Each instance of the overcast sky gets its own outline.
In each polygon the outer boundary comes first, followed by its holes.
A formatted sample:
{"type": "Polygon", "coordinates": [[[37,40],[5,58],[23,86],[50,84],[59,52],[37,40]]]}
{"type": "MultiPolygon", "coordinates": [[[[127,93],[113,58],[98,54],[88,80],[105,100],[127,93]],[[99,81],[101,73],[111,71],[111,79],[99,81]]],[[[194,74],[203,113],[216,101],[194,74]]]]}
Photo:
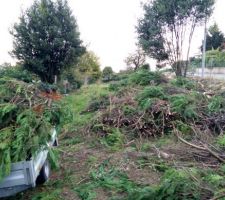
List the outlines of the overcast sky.
{"type": "MultiPolygon", "coordinates": [[[[107,66],[112,66],[115,71],[118,71],[125,68],[124,60],[128,54],[134,51],[135,49],[136,38],[135,27],[137,23],[137,19],[142,15],[142,10],[140,5],[143,0],[68,0],[70,6],[77,20],[82,39],[86,45],[89,44],[89,49],[94,51],[100,59],[102,67],[107,66]]],[[[2,0],[0,3],[0,64],[6,62],[15,62],[8,53],[12,48],[12,38],[8,30],[17,21],[22,9],[24,10],[32,4],[33,0],[8,0],[6,1],[2,0]]],[[[216,21],[218,24],[220,29],[225,33],[225,0],[217,0],[214,12],[209,25],[216,21]]],[[[191,55],[198,53],[202,38],[203,38],[203,27],[196,29],[196,32],[191,51],[191,55]]]]}

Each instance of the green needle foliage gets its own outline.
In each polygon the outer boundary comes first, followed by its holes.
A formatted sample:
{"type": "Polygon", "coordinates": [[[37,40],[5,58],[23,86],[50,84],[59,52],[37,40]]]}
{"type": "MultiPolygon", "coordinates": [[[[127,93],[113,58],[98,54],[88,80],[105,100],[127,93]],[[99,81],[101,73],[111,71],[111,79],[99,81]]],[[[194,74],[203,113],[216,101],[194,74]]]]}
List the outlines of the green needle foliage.
{"type": "Polygon", "coordinates": [[[196,108],[196,103],[192,96],[188,95],[178,94],[180,95],[174,95],[170,97],[171,107],[173,111],[178,113],[185,119],[197,119],[198,117],[197,111],[196,108]]]}
{"type": "Polygon", "coordinates": [[[159,99],[166,99],[166,96],[164,92],[162,87],[158,86],[154,86],[150,87],[145,87],[143,91],[138,95],[137,99],[141,108],[146,109],[148,109],[152,104],[153,103],[159,99]]]}
{"type": "MultiPolygon", "coordinates": [[[[43,91],[40,91],[36,85],[12,79],[7,80],[5,79],[0,79],[0,92],[1,96],[0,103],[0,182],[2,178],[10,173],[11,163],[29,159],[37,154],[40,150],[48,148],[47,143],[51,137],[52,128],[57,125],[61,125],[68,120],[68,117],[72,118],[66,105],[62,110],[62,103],[53,101],[50,107],[49,100],[45,95],[47,94],[43,91]]],[[[49,156],[55,161],[55,157],[52,151],[49,156]]]]}
{"type": "Polygon", "coordinates": [[[222,111],[225,107],[225,101],[223,97],[221,96],[215,96],[211,98],[209,104],[208,103],[208,108],[209,112],[213,113],[216,112],[222,111]]]}

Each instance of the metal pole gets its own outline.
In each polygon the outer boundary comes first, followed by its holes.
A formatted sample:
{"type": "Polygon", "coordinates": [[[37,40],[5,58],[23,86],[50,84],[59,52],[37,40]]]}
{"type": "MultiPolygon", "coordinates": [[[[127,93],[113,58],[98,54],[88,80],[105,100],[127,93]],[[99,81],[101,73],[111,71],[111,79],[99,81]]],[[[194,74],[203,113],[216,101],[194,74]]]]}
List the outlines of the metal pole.
{"type": "Polygon", "coordinates": [[[202,78],[204,78],[205,71],[206,59],[206,40],[207,36],[206,38],[207,34],[207,25],[206,27],[207,22],[207,18],[205,16],[205,24],[204,35],[203,48],[202,63],[202,78]]]}

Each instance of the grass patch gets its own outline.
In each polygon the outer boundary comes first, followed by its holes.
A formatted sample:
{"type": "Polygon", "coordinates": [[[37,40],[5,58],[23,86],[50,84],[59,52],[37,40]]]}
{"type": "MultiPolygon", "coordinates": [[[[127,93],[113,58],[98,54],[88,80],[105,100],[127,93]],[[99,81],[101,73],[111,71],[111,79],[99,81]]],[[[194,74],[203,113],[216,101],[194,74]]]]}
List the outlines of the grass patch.
{"type": "Polygon", "coordinates": [[[59,190],[57,190],[52,191],[51,189],[51,192],[44,192],[34,195],[35,196],[31,199],[33,200],[63,200],[63,198],[58,195],[61,193],[61,190],[57,189],[59,190]]]}
{"type": "Polygon", "coordinates": [[[71,109],[74,114],[74,119],[72,123],[70,125],[70,130],[76,130],[81,127],[88,124],[90,121],[95,115],[95,113],[85,113],[81,115],[82,112],[85,111],[88,106],[90,102],[93,98],[98,98],[102,96],[106,96],[109,95],[108,85],[104,84],[95,84],[87,87],[83,87],[77,92],[65,98],[65,103],[71,105],[71,109]]]}
{"type": "Polygon", "coordinates": [[[96,189],[102,188],[108,192],[110,196],[114,197],[111,199],[125,199],[120,197],[122,196],[123,197],[126,193],[126,196],[132,196],[130,195],[136,192],[134,191],[138,191],[143,188],[145,186],[141,186],[130,180],[126,174],[110,165],[109,160],[105,160],[96,170],[91,171],[90,176],[90,181],[86,183],[82,184],[78,187],[75,190],[80,198],[83,200],[89,200],[96,199],[98,194],[96,193],[96,189]]]}

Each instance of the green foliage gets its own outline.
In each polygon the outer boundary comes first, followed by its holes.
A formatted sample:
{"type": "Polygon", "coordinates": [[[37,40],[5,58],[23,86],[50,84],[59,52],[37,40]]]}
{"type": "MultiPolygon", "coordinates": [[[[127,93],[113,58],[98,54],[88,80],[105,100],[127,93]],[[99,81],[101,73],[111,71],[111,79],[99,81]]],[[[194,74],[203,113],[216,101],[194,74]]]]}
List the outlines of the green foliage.
{"type": "Polygon", "coordinates": [[[152,148],[152,144],[151,144],[148,142],[144,143],[141,145],[141,151],[147,152],[152,148]]]}
{"type": "Polygon", "coordinates": [[[157,85],[163,82],[166,82],[165,77],[164,79],[163,75],[158,72],[153,72],[146,70],[138,70],[137,72],[133,73],[129,76],[129,82],[131,85],[134,84],[144,86],[150,85],[152,83],[157,85]]]}
{"type": "Polygon", "coordinates": [[[133,200],[145,200],[149,199],[154,200],[162,200],[166,199],[171,200],[191,200],[193,199],[197,200],[201,199],[201,191],[198,187],[198,183],[194,182],[191,178],[191,177],[187,172],[180,170],[174,170],[170,169],[172,170],[167,170],[162,179],[160,185],[159,185],[150,189],[146,188],[141,191],[143,193],[137,193],[132,195],[128,198],[126,199],[133,200]]]}
{"type": "MultiPolygon", "coordinates": [[[[96,170],[92,170],[90,174],[90,181],[86,183],[81,185],[77,188],[75,190],[78,194],[81,199],[84,200],[91,200],[96,198],[97,197],[97,193],[95,191],[96,189],[101,188],[112,193],[113,195],[113,199],[117,199],[117,197],[115,197],[121,193],[123,193],[127,195],[127,196],[132,197],[132,195],[136,193],[141,194],[142,191],[148,191],[143,189],[144,187],[137,184],[130,180],[126,174],[109,165],[109,160],[105,160],[96,170]]],[[[120,199],[119,196],[118,199],[120,199]]]]}
{"type": "Polygon", "coordinates": [[[205,178],[204,176],[203,180],[207,181],[208,184],[215,188],[222,187],[220,186],[224,187],[225,185],[224,176],[219,175],[219,174],[214,173],[209,173],[205,178]]]}
{"type": "Polygon", "coordinates": [[[150,70],[150,65],[149,64],[145,64],[141,66],[140,69],[145,70],[150,70]]]}
{"type": "MultiPolygon", "coordinates": [[[[52,102],[51,107],[46,104],[46,97],[42,96],[42,92],[38,88],[38,86],[31,83],[27,83],[13,79],[0,79],[0,93],[3,97],[0,101],[0,167],[0,180],[9,173],[12,162],[18,162],[24,160],[29,160],[32,156],[35,157],[40,150],[47,149],[47,142],[51,139],[52,129],[55,125],[57,129],[63,126],[69,121],[74,118],[71,113],[71,109],[66,105],[61,102],[52,102]]],[[[49,149],[49,155],[52,159],[56,165],[56,160],[53,150],[49,149]]]]}
{"type": "Polygon", "coordinates": [[[55,190],[50,192],[42,192],[37,194],[33,196],[31,200],[60,200],[64,199],[59,196],[61,192],[61,190],[57,189],[59,190],[55,190]]]}
{"type": "Polygon", "coordinates": [[[109,85],[109,90],[112,91],[120,91],[121,89],[122,88],[128,86],[130,85],[128,84],[130,84],[128,79],[123,79],[118,82],[112,83],[109,85]]]}
{"type": "MultiPolygon", "coordinates": [[[[109,94],[108,87],[105,85],[92,84],[94,85],[90,85],[87,87],[83,87],[78,91],[64,98],[62,102],[63,108],[66,104],[71,113],[72,112],[74,116],[71,122],[67,123],[66,127],[70,130],[69,131],[73,130],[77,131],[82,130],[81,127],[82,127],[91,123],[89,122],[95,117],[95,113],[91,112],[85,112],[87,111],[91,101],[92,100],[94,99],[99,100],[102,98],[106,101],[105,97],[109,94]]],[[[68,115],[68,119],[69,121],[69,117],[68,115]]],[[[65,114],[66,116],[66,111],[65,114]]]]}
{"type": "Polygon", "coordinates": [[[145,200],[149,199],[154,200],[162,200],[166,199],[171,200],[182,200],[184,199],[189,200],[194,199],[198,200],[201,199],[201,189],[198,188],[199,184],[192,180],[191,176],[187,172],[180,170],[167,170],[162,179],[160,185],[156,186],[148,187],[147,186],[138,184],[130,180],[126,174],[109,165],[109,161],[105,160],[96,170],[91,171],[90,176],[90,180],[87,182],[78,186],[75,190],[79,196],[83,200],[89,200],[96,199],[97,195],[96,191],[98,188],[102,188],[109,193],[110,191],[113,195],[113,199],[117,200],[122,199],[127,200],[145,200]],[[123,197],[121,198],[121,193],[123,197]]]}
{"type": "Polygon", "coordinates": [[[176,121],[175,126],[176,124],[176,127],[182,134],[187,135],[191,135],[193,132],[192,128],[187,124],[186,124],[181,121],[176,121]]]}
{"type": "Polygon", "coordinates": [[[148,70],[144,69],[140,69],[132,73],[123,74],[119,75],[121,80],[117,82],[113,83],[112,82],[109,86],[109,89],[112,91],[118,91],[123,87],[130,86],[134,86],[138,85],[142,86],[153,85],[158,85],[162,83],[166,83],[167,81],[167,80],[163,75],[162,73],[158,72],[152,72],[148,70]]]}
{"type": "Polygon", "coordinates": [[[90,84],[92,83],[95,83],[101,76],[100,64],[99,59],[95,54],[95,53],[91,51],[88,51],[80,57],[78,63],[77,62],[77,67],[75,67],[74,74],[79,77],[83,79],[83,83],[84,82],[88,81],[86,82],[90,84]]]}
{"type": "Polygon", "coordinates": [[[68,67],[75,63],[77,59],[84,51],[81,40],[79,38],[79,33],[75,18],[72,15],[72,13],[66,1],[62,0],[57,1],[47,0],[38,0],[33,3],[31,7],[24,12],[21,16],[18,23],[15,24],[11,33],[14,39],[14,50],[12,51],[13,55],[17,57],[18,60],[22,62],[24,67],[28,70],[33,72],[39,76],[44,82],[54,83],[54,75],[60,75],[64,68],[68,67]]]}
{"type": "Polygon", "coordinates": [[[6,174],[7,176],[10,172],[11,166],[11,146],[10,146],[13,139],[13,128],[11,127],[9,127],[2,130],[1,129],[0,136],[0,170],[0,181],[6,174]]]}
{"type": "Polygon", "coordinates": [[[86,109],[87,112],[93,112],[98,111],[105,108],[110,104],[108,95],[102,95],[98,97],[94,97],[94,98],[90,100],[88,107],[86,109]]]}
{"type": "Polygon", "coordinates": [[[10,121],[15,113],[17,108],[18,107],[14,104],[10,103],[2,103],[4,104],[0,104],[0,128],[3,127],[7,126],[10,121]]]}
{"type": "Polygon", "coordinates": [[[50,140],[51,134],[51,125],[47,118],[41,118],[43,117],[38,115],[31,109],[27,109],[17,114],[15,125],[10,122],[11,126],[7,128],[4,128],[0,130],[1,141],[0,146],[0,157],[1,161],[0,178],[1,179],[10,172],[11,162],[17,162],[23,160],[30,159],[31,155],[35,156],[38,151],[43,148],[46,148],[46,141],[50,140]]]}
{"type": "MultiPolygon", "coordinates": [[[[220,67],[224,67],[225,59],[225,52],[220,50],[221,49],[211,49],[206,52],[206,66],[207,68],[220,67]]],[[[199,68],[201,67],[202,59],[201,57],[193,57],[191,60],[191,65],[195,68],[199,68]]]]}
{"type": "Polygon", "coordinates": [[[47,120],[52,124],[55,126],[58,131],[69,124],[74,121],[74,116],[75,118],[73,111],[72,113],[71,105],[69,105],[64,101],[57,101],[59,102],[54,102],[51,107],[51,109],[45,109],[44,113],[43,114],[46,120],[47,120]]]}
{"type": "Polygon", "coordinates": [[[192,199],[196,199],[196,200],[200,199],[200,190],[198,187],[198,183],[194,182],[191,178],[187,172],[180,170],[168,170],[165,174],[160,185],[156,190],[155,199],[160,200],[166,199],[171,200],[176,200],[187,199],[185,200],[192,199]]]}
{"type": "Polygon", "coordinates": [[[217,143],[221,148],[225,148],[225,135],[222,135],[217,138],[217,143]]]}
{"type": "Polygon", "coordinates": [[[24,67],[21,66],[10,66],[6,67],[2,69],[0,69],[0,75],[1,79],[3,77],[14,78],[28,83],[35,79],[35,76],[30,73],[30,72],[22,68],[24,67]]]}
{"type": "Polygon", "coordinates": [[[206,63],[207,67],[224,67],[225,59],[225,52],[223,51],[218,50],[220,49],[216,49],[214,50],[210,50],[206,52],[206,63]]]}
{"type": "Polygon", "coordinates": [[[171,81],[171,84],[175,86],[184,88],[188,90],[195,90],[197,87],[196,82],[195,84],[194,80],[191,80],[187,78],[179,77],[171,81]]]}
{"type": "Polygon", "coordinates": [[[59,169],[59,162],[58,164],[59,157],[59,153],[57,149],[53,147],[49,147],[48,150],[48,160],[50,163],[50,165],[52,169],[59,169]]]}
{"type": "Polygon", "coordinates": [[[102,78],[103,82],[107,82],[112,80],[113,76],[113,72],[114,73],[111,67],[109,66],[107,66],[103,69],[102,74],[102,78]]]}
{"type": "Polygon", "coordinates": [[[112,91],[118,91],[119,90],[121,85],[119,84],[121,83],[112,83],[110,84],[109,85],[109,90],[112,91]]]}
{"type": "Polygon", "coordinates": [[[123,107],[123,112],[125,116],[131,116],[133,115],[137,112],[136,108],[128,105],[123,107]]]}
{"type": "Polygon", "coordinates": [[[105,145],[110,149],[113,151],[117,151],[121,149],[123,146],[124,141],[124,137],[120,130],[118,128],[115,128],[107,130],[107,132],[106,136],[102,139],[101,138],[101,142],[105,145]]]}
{"type": "MultiPolygon", "coordinates": [[[[221,48],[225,40],[224,35],[219,29],[218,25],[215,23],[211,26],[210,26],[208,30],[209,30],[209,34],[207,34],[206,43],[206,51],[211,51],[209,50],[221,48]]],[[[202,46],[201,49],[202,51],[202,46]]]]}
{"type": "Polygon", "coordinates": [[[61,90],[61,93],[67,93],[80,88],[83,84],[83,81],[81,76],[79,76],[79,73],[75,73],[71,67],[70,69],[64,70],[63,74],[62,74],[60,83],[58,84],[61,90]],[[65,85],[64,81],[68,81],[68,86],[65,86],[65,85]]]}
{"type": "Polygon", "coordinates": [[[137,99],[139,104],[142,109],[149,109],[147,108],[151,107],[152,103],[153,103],[159,99],[166,99],[166,96],[164,92],[162,87],[158,86],[151,86],[153,87],[149,86],[151,87],[145,87],[143,91],[138,95],[137,99]]]}
{"type": "Polygon", "coordinates": [[[170,96],[169,100],[171,104],[172,111],[176,112],[185,119],[197,119],[198,117],[196,106],[196,102],[194,98],[190,95],[179,94],[177,95],[170,96]]]}
{"type": "Polygon", "coordinates": [[[46,141],[50,140],[51,132],[51,125],[49,121],[47,120],[42,120],[36,113],[29,109],[25,110],[17,116],[17,124],[18,128],[16,129],[14,133],[15,137],[14,140],[11,145],[12,151],[12,160],[13,162],[17,162],[29,158],[29,156],[34,155],[42,146],[46,146],[46,141]]]}
{"type": "MultiPolygon", "coordinates": [[[[205,17],[209,18],[213,10],[214,0],[207,0],[203,1],[199,0],[192,1],[180,0],[172,0],[168,1],[160,0],[156,0],[154,1],[145,3],[143,7],[144,11],[144,16],[139,21],[137,28],[138,35],[139,39],[139,43],[146,53],[151,57],[155,59],[160,63],[162,61],[169,61],[170,63],[174,63],[180,60],[185,51],[187,51],[187,58],[189,55],[189,48],[191,44],[191,40],[196,26],[201,24],[205,19],[205,17]],[[182,45],[184,41],[189,41],[188,45],[182,45]],[[186,30],[185,33],[181,30],[186,30]],[[175,34],[178,37],[174,37],[175,34]]],[[[186,76],[187,64],[183,71],[181,65],[176,65],[172,67],[177,76],[186,76]]]]}
{"type": "Polygon", "coordinates": [[[225,101],[223,97],[221,96],[214,96],[209,100],[208,109],[211,113],[216,112],[218,112],[225,108],[225,101]]]}

